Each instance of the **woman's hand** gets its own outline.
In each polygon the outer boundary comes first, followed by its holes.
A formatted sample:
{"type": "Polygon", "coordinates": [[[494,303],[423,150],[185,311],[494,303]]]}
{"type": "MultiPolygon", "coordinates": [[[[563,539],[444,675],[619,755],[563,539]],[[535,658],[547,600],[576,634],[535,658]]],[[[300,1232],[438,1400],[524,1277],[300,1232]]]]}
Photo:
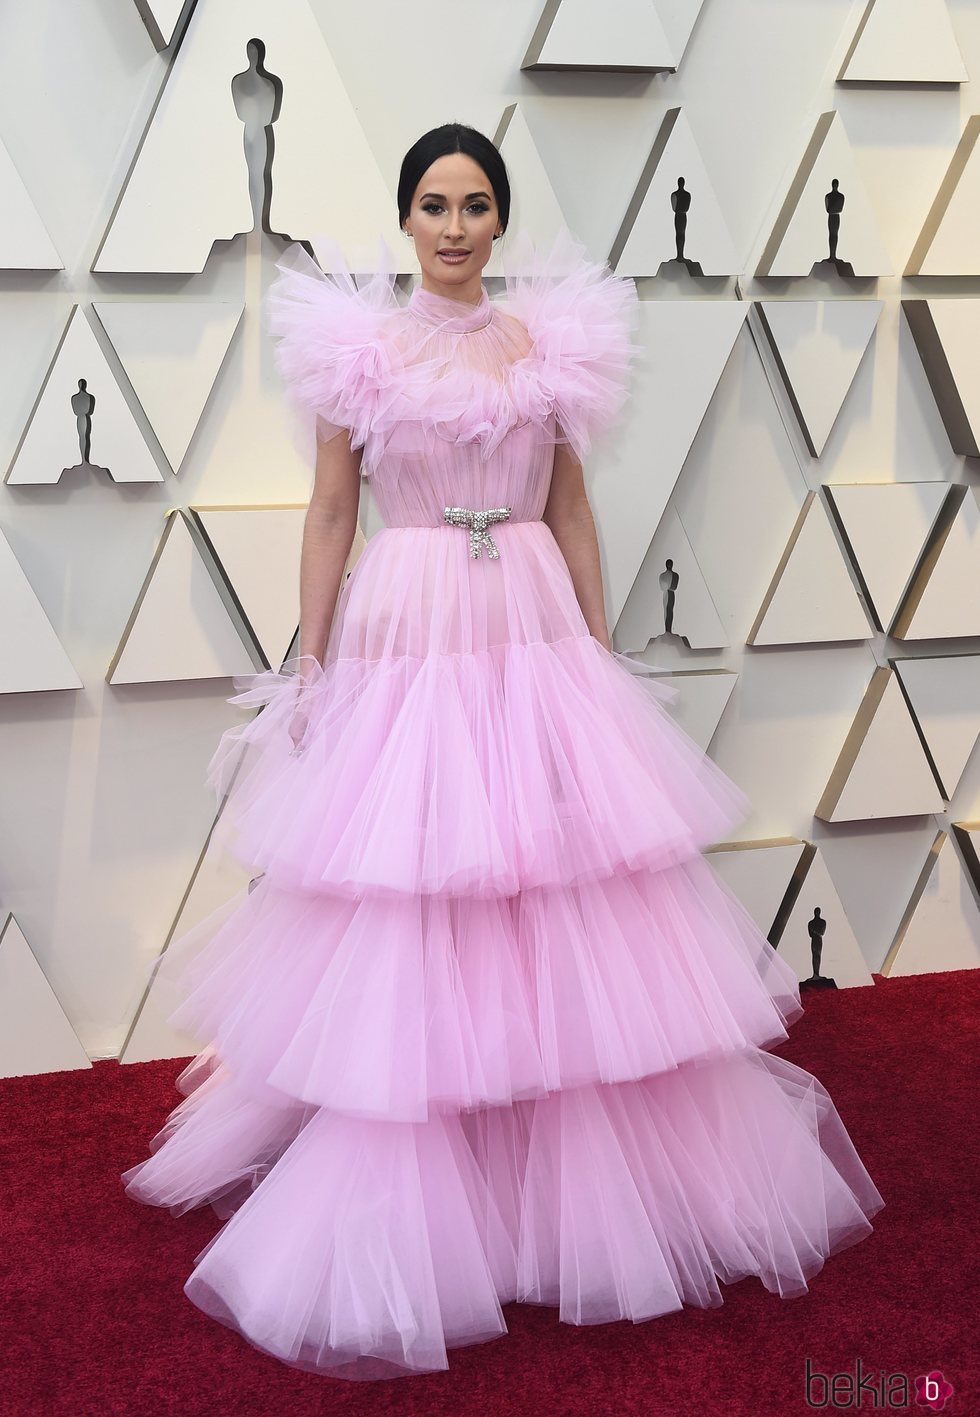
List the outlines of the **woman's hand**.
{"type": "Polygon", "coordinates": [[[304,707],[298,707],[294,711],[288,727],[289,734],[293,743],[292,754],[298,754],[302,749],[309,723],[308,713],[304,707]]]}
{"type": "Polygon", "coordinates": [[[288,726],[288,731],[293,744],[292,753],[297,754],[302,750],[310,722],[310,695],[314,693],[323,676],[323,670],[319,657],[307,651],[301,651],[298,657],[298,667],[295,677],[295,691],[296,699],[288,726]]]}

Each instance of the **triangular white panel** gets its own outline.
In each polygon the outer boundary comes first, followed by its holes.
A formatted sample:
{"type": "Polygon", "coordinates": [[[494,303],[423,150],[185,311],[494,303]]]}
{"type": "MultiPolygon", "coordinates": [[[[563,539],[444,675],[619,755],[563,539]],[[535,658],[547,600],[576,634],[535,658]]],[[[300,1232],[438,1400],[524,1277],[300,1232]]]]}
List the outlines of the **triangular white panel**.
{"type": "Polygon", "coordinates": [[[694,671],[682,671],[663,676],[663,685],[677,691],[677,698],[668,706],[676,722],[701,750],[707,752],[726,708],[738,678],[735,672],[719,669],[702,672],[694,671]]]}
{"type": "Polygon", "coordinates": [[[946,806],[926,757],[897,679],[889,668],[877,667],[814,815],[825,821],[865,820],[942,812],[946,806]]]}
{"type": "Polygon", "coordinates": [[[807,494],[787,546],[778,565],[755,622],[746,643],[759,646],[871,639],[873,630],[857,595],[821,499],[812,491],[807,494]]]}
{"type": "MultiPolygon", "coordinates": [[[[494,143],[506,162],[514,188],[510,230],[530,239],[534,247],[547,248],[561,228],[567,224],[545,162],[529,128],[523,110],[516,102],[506,108],[493,138],[494,143]]],[[[524,265],[520,240],[508,248],[506,236],[502,243],[496,243],[484,271],[484,276],[523,274],[524,265]]],[[[530,269],[535,270],[537,257],[533,250],[529,256],[530,269]]]]}
{"type": "Polygon", "coordinates": [[[167,514],[166,527],[106,678],[110,683],[119,684],[222,677],[252,673],[256,670],[184,517],[174,509],[167,514]]]}
{"type": "Polygon", "coordinates": [[[107,472],[116,483],[145,483],[162,481],[162,475],[150,453],[124,395],[85,316],[78,306],[74,306],[6,477],[8,485],[55,485],[65,473],[90,476],[107,472]],[[88,418],[89,442],[87,449],[79,426],[83,418],[88,418]]]}
{"type": "Polygon", "coordinates": [[[155,302],[99,301],[94,307],[174,472],[178,473],[245,308],[241,302],[187,302],[170,299],[155,302]]]}
{"type": "Polygon", "coordinates": [[[839,76],[839,80],[862,83],[896,83],[945,84],[966,82],[969,77],[959,50],[944,0],[870,0],[839,76]]]}
{"type": "Polygon", "coordinates": [[[250,631],[270,666],[278,669],[286,655],[300,618],[299,573],[306,506],[289,507],[191,508],[218,563],[240,605],[250,631]]]}
{"type": "Polygon", "coordinates": [[[849,265],[854,276],[892,275],[890,260],[879,232],[877,220],[858,168],[840,114],[835,111],[821,115],[796,174],[793,178],[759,265],[756,275],[799,277],[809,275],[814,265],[830,259],[830,232],[827,201],[833,191],[843,196],[836,259],[849,265]]]}
{"type": "Polygon", "coordinates": [[[926,556],[897,618],[893,632],[894,636],[905,640],[980,636],[980,506],[975,488],[968,488],[962,497],[959,508],[944,536],[939,538],[926,556]]]}
{"type": "Polygon", "coordinates": [[[677,66],[674,52],[651,0],[613,0],[612,4],[600,6],[593,0],[547,0],[521,65],[522,70],[580,70],[671,71],[677,66]]]}
{"type": "Polygon", "coordinates": [[[154,963],[154,970],[119,1058],[121,1064],[164,1058],[185,1057],[210,1040],[198,1040],[174,1028],[168,1020],[183,999],[169,979],[157,976],[156,970],[171,945],[193,931],[198,939],[216,930],[220,920],[234,912],[244,900],[249,883],[247,870],[230,853],[206,848],[199,861],[164,948],[154,963]]]}
{"type": "Polygon", "coordinates": [[[628,653],[642,653],[652,640],[668,633],[684,640],[691,649],[726,647],[729,640],[679,516],[669,509],[661,522],[636,580],[626,608],[616,625],[616,649],[628,653]]]}
{"type": "Polygon", "coordinates": [[[605,455],[589,467],[591,500],[601,538],[608,590],[606,602],[611,624],[617,623],[747,314],[749,302],[724,300],[640,301],[640,339],[645,353],[634,367],[632,395],[622,414],[615,442],[616,457],[605,455]]]}
{"type": "Polygon", "coordinates": [[[3,214],[3,220],[0,224],[0,269],[7,271],[63,270],[63,264],[20,175],[15,166],[5,145],[0,140],[0,210],[3,214]]]}
{"type": "Polygon", "coordinates": [[[168,47],[175,37],[179,20],[185,5],[185,0],[136,0],[139,13],[156,48],[162,50],[168,47]]]}
{"type": "Polygon", "coordinates": [[[804,842],[793,838],[729,843],[709,849],[706,859],[744,906],[762,932],[769,936],[805,848],[804,842]]]}
{"type": "Polygon", "coordinates": [[[0,693],[26,692],[84,687],[6,538],[0,532],[0,693]]]}
{"type": "Polygon", "coordinates": [[[0,926],[0,1078],[91,1068],[91,1061],[66,1016],[16,920],[9,914],[0,926]]]}
{"type": "Polygon", "coordinates": [[[682,59],[703,6],[705,0],[655,0],[655,5],[663,26],[668,42],[678,65],[682,59]]]}
{"type": "Polygon", "coordinates": [[[825,489],[836,513],[870,606],[880,629],[889,630],[931,531],[950,490],[950,484],[936,481],[915,483],[828,484],[825,489]]]}
{"type": "Polygon", "coordinates": [[[884,302],[876,300],[820,300],[816,301],[759,301],[758,307],[783,378],[811,453],[820,456],[875,330],[884,302]]]}
{"type": "Polygon", "coordinates": [[[381,172],[341,77],[324,32],[307,0],[212,0],[196,5],[148,123],[93,268],[96,272],[202,272],[214,243],[253,230],[254,217],[248,167],[243,150],[243,119],[234,98],[248,66],[250,41],[260,38],[265,49],[260,71],[281,86],[282,101],[267,137],[271,161],[268,230],[298,239],[329,232],[348,260],[359,262],[363,251],[376,251],[380,233],[408,270],[417,269],[413,245],[400,234],[392,188],[381,172]],[[317,181],[313,168],[330,177],[317,181]]]}
{"type": "Polygon", "coordinates": [[[800,981],[810,978],[814,973],[813,946],[819,941],[819,976],[834,979],[838,988],[868,986],[874,983],[821,852],[811,844],[807,849],[797,876],[802,875],[798,893],[779,934],[777,946],[779,952],[795,970],[800,981]]]}
{"type": "Polygon", "coordinates": [[[947,832],[939,831],[881,971],[886,977],[899,977],[980,967],[980,919],[975,894],[947,832]]]}
{"type": "Polygon", "coordinates": [[[976,143],[980,132],[980,115],[974,114],[968,118],[959,142],[940,185],[905,269],[905,275],[980,275],[980,254],[976,237],[980,215],[980,152],[976,143]]]}
{"type": "Polygon", "coordinates": [[[947,800],[951,800],[980,734],[980,655],[898,659],[893,662],[925,742],[947,800]]]}
{"type": "Polygon", "coordinates": [[[629,209],[613,247],[611,261],[618,274],[638,276],[656,275],[663,263],[677,260],[678,243],[672,199],[689,203],[681,257],[695,267],[692,274],[723,275],[740,273],[741,265],[706,168],[684,110],[678,107],[667,110],[629,209]]]}
{"type": "Polygon", "coordinates": [[[967,456],[980,456],[980,382],[976,354],[980,337],[980,303],[974,298],[945,298],[937,300],[907,299],[902,301],[902,307],[954,452],[967,456]]]}

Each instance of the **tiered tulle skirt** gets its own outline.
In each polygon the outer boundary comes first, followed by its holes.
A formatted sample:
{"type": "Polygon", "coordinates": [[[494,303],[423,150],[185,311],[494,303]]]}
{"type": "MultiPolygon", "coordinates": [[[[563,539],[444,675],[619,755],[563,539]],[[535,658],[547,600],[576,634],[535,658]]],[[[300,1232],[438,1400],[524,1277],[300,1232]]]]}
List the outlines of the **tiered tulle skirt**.
{"type": "MultiPolygon", "coordinates": [[[[507,635],[454,651],[432,634],[435,651],[362,653],[382,580],[360,564],[345,586],[331,656],[311,673],[255,675],[238,699],[263,711],[221,740],[210,781],[229,797],[220,825],[224,844],[263,874],[246,891],[169,946],[155,980],[174,1005],[171,1023],[207,1044],[177,1080],[183,1099],[151,1143],[151,1156],[123,1174],[128,1194],[177,1213],[209,1203],[227,1222],[197,1257],[185,1293],[204,1310],[283,1362],[349,1379],[389,1377],[447,1367],[447,1350],[506,1332],[501,1306],[512,1299],[551,1305],[571,1324],[645,1319],[690,1305],[720,1305],[719,1284],[752,1275],[783,1298],[802,1293],[829,1255],[864,1237],[883,1202],[824,1087],[809,1073],[766,1052],[801,1012],[797,977],[697,853],[741,815],[740,795],[662,711],[660,691],[631,674],[584,629],[573,608],[555,618],[564,593],[510,595],[507,635]],[[289,727],[299,709],[308,725],[302,751],[293,755],[289,727]]],[[[541,530],[511,528],[532,547],[508,562],[512,578],[553,555],[541,530]]],[[[402,622],[389,606],[386,633],[420,621],[409,599],[402,622]]],[[[411,586],[410,565],[384,586],[411,586]]],[[[468,606],[468,623],[500,624],[468,606]]],[[[455,568],[471,592],[480,572],[455,568]]],[[[431,592],[434,557],[419,557],[431,592]]],[[[443,541],[448,568],[460,541],[443,541]]],[[[381,555],[384,533],[364,553],[381,555]]]]}

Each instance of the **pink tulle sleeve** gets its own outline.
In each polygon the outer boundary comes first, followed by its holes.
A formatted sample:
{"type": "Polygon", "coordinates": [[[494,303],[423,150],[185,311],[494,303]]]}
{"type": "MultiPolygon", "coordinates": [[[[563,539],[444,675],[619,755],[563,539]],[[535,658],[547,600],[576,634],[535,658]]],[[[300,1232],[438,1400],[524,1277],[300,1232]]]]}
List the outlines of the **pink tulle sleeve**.
{"type": "Polygon", "coordinates": [[[505,258],[506,309],[523,322],[534,340],[534,356],[540,380],[554,391],[553,405],[560,427],[558,441],[570,443],[579,459],[584,461],[596,438],[615,422],[629,394],[633,365],[643,346],[634,338],[639,325],[639,301],[634,280],[614,274],[606,262],[594,260],[567,227],[561,227],[551,246],[538,252],[524,231],[518,233],[505,258]]]}
{"type": "Polygon", "coordinates": [[[274,354],[301,454],[313,460],[317,436],[327,442],[340,430],[349,430],[352,449],[365,448],[361,467],[365,473],[373,467],[381,451],[375,444],[389,420],[389,404],[397,394],[397,354],[386,329],[400,307],[392,255],[383,238],[379,239],[377,256],[370,273],[358,277],[349,270],[338,243],[329,238],[317,238],[316,247],[332,271],[326,274],[298,241],[288,246],[276,261],[277,276],[266,292],[263,304],[264,330],[275,339],[274,354]]]}

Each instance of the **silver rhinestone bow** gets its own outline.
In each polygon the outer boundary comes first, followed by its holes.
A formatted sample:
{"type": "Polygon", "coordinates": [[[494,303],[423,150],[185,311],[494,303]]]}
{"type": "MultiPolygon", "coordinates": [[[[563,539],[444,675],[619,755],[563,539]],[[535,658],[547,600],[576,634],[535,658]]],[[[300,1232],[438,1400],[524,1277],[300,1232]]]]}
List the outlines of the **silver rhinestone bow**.
{"type": "Polygon", "coordinates": [[[448,524],[470,527],[470,556],[478,558],[485,546],[489,558],[499,558],[499,551],[488,529],[489,524],[508,519],[512,510],[510,506],[480,510],[446,506],[443,515],[448,524]]]}

